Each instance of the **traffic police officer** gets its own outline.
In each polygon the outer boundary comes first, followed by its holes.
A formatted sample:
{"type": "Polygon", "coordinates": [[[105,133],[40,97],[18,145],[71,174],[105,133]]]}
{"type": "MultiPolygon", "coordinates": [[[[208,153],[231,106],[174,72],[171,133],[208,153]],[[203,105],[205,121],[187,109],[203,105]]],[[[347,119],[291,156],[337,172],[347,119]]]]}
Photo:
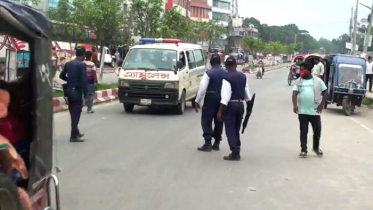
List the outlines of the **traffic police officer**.
{"type": "Polygon", "coordinates": [[[229,145],[232,153],[224,157],[224,160],[239,161],[240,159],[240,146],[241,148],[240,134],[239,134],[243,117],[244,111],[244,101],[249,101],[251,97],[250,94],[248,85],[246,75],[238,71],[237,70],[237,64],[236,60],[232,55],[226,59],[225,65],[228,72],[222,84],[221,95],[221,104],[217,116],[218,120],[222,122],[222,118],[224,119],[225,129],[229,145]]]}
{"type": "Polygon", "coordinates": [[[200,104],[204,97],[204,102],[202,110],[201,123],[202,124],[203,136],[205,140],[205,144],[197,149],[200,151],[210,152],[213,148],[215,150],[219,150],[219,146],[222,136],[223,122],[219,122],[217,119],[217,114],[219,107],[221,98],[220,93],[222,85],[222,82],[227,72],[221,67],[221,60],[219,54],[213,54],[210,59],[210,63],[212,68],[203,75],[195,102],[195,106],[197,113],[200,106],[200,104]],[[212,138],[216,139],[215,140],[214,145],[211,144],[212,138]],[[213,130],[212,124],[213,120],[215,126],[213,130]]]}
{"type": "Polygon", "coordinates": [[[64,70],[61,72],[60,77],[63,80],[67,82],[67,87],[66,94],[68,99],[68,103],[71,120],[71,131],[70,142],[84,142],[82,138],[84,135],[79,132],[78,126],[83,106],[83,95],[84,97],[84,104],[87,100],[88,93],[87,89],[87,85],[86,68],[83,62],[85,55],[85,49],[81,47],[76,49],[76,59],[73,60],[65,64],[64,70]]]}

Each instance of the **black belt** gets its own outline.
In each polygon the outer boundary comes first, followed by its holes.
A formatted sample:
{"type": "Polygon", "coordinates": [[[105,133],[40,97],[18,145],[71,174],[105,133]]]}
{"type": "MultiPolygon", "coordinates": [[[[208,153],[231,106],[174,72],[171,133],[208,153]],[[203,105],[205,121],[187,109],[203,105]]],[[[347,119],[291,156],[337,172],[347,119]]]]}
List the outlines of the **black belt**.
{"type": "Polygon", "coordinates": [[[215,93],[219,93],[219,91],[206,91],[207,94],[215,93]]]}
{"type": "Polygon", "coordinates": [[[236,99],[238,100],[231,100],[228,102],[244,102],[244,100],[240,99],[236,99]]]}

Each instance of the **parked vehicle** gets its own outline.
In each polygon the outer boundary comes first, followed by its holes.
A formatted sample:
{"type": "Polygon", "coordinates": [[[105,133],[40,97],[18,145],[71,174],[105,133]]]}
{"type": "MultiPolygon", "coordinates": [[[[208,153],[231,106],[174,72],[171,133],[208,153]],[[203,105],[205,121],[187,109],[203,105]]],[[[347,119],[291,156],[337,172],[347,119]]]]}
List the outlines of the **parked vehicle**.
{"type": "Polygon", "coordinates": [[[342,106],[345,115],[347,116],[351,115],[354,111],[356,106],[361,106],[364,97],[366,93],[365,81],[366,75],[366,62],[363,58],[346,55],[329,55],[324,58],[323,61],[325,65],[325,70],[324,79],[325,83],[328,88],[328,103],[324,105],[326,109],[328,104],[334,103],[338,106],[342,106]]]}
{"type": "MultiPolygon", "coordinates": [[[[1,89],[8,91],[10,93],[11,101],[8,108],[10,113],[14,112],[16,116],[20,118],[25,126],[27,139],[27,145],[25,152],[29,154],[23,158],[28,170],[28,178],[20,181],[16,182],[4,174],[0,174],[0,209],[13,210],[19,210],[23,209],[20,202],[20,197],[17,192],[17,186],[26,190],[30,199],[33,210],[37,210],[52,209],[50,185],[50,181],[54,181],[55,187],[56,205],[53,209],[60,210],[59,190],[57,177],[52,173],[53,161],[53,109],[51,101],[52,97],[53,73],[51,57],[51,44],[49,38],[49,22],[47,17],[41,12],[17,2],[6,0],[0,1],[0,33],[5,33],[12,37],[28,42],[29,46],[30,58],[28,67],[23,69],[23,73],[13,81],[1,80],[1,89]]],[[[53,64],[56,65],[56,58],[53,64]]]]}

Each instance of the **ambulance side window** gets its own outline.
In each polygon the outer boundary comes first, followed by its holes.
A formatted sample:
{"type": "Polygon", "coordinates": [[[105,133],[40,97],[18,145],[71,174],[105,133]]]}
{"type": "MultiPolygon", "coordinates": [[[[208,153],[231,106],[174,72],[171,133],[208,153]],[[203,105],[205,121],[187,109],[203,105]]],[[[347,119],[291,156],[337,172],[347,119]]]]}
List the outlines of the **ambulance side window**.
{"type": "Polygon", "coordinates": [[[179,54],[179,62],[180,60],[183,64],[183,67],[180,69],[184,69],[186,65],[186,57],[184,51],[181,51],[179,54]]]}
{"type": "Polygon", "coordinates": [[[198,67],[203,66],[204,64],[204,60],[202,52],[202,50],[194,50],[196,65],[198,67]]]}
{"type": "Polygon", "coordinates": [[[188,61],[189,69],[193,69],[197,67],[196,66],[194,54],[192,50],[186,52],[188,61]]]}

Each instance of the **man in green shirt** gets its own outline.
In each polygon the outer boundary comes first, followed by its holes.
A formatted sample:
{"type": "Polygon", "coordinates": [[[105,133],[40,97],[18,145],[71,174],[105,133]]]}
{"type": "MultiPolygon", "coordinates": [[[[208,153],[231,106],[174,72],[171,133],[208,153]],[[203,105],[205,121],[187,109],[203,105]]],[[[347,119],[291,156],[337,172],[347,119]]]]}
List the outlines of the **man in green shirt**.
{"type": "Polygon", "coordinates": [[[321,134],[321,120],[320,115],[326,102],[327,96],[327,89],[325,83],[318,77],[311,75],[312,67],[312,63],[305,62],[300,65],[300,79],[298,79],[293,87],[293,92],[292,97],[293,107],[294,113],[298,114],[300,125],[300,132],[301,152],[299,156],[304,159],[307,155],[307,144],[308,126],[310,122],[314,132],[313,139],[313,150],[318,156],[322,156],[323,154],[319,147],[320,140],[321,134]]]}
{"type": "Polygon", "coordinates": [[[301,59],[297,59],[296,62],[296,66],[300,67],[299,66],[301,65],[302,61],[301,59]]]}

